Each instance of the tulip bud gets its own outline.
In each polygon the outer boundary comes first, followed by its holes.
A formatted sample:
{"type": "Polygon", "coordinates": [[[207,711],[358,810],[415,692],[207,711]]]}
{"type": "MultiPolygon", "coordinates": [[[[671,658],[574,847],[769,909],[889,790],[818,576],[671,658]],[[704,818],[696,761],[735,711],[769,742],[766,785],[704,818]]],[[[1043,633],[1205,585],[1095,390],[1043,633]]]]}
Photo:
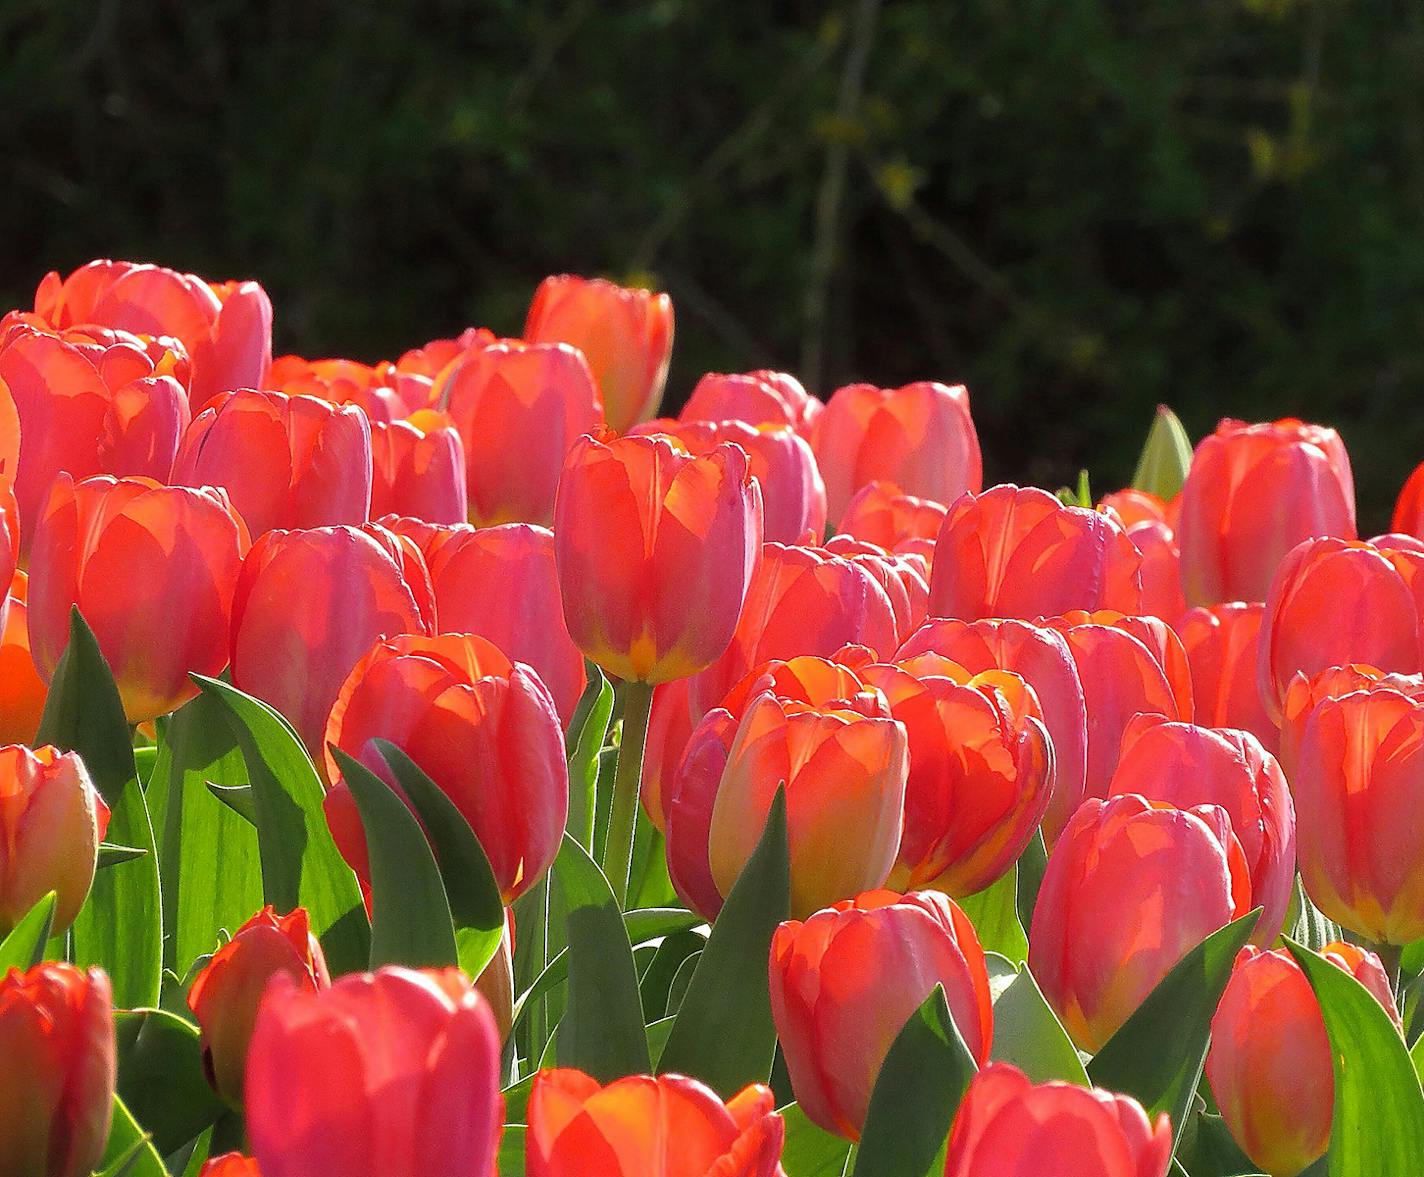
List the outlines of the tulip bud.
{"type": "Polygon", "coordinates": [[[584,438],[575,443],[565,463],[555,510],[555,548],[567,628],[584,655],[621,678],[656,683],[696,674],[726,651],[743,606],[761,547],[761,500],[744,451],[733,445],[719,445],[706,457],[689,457],[664,437],[584,438]]]}
{"type": "Polygon", "coordinates": [[[451,524],[464,521],[467,513],[466,496],[465,456],[461,438],[445,414],[426,408],[401,421],[371,423],[372,479],[371,516],[379,517],[388,514],[415,516],[436,523],[451,524]]]}
{"type": "Polygon", "coordinates": [[[420,971],[388,966],[373,973],[344,975],[328,988],[309,992],[283,973],[276,976],[262,999],[251,1041],[246,1074],[246,1120],[251,1147],[265,1177],[432,1177],[439,1175],[492,1177],[503,1120],[499,1035],[486,1002],[457,969],[420,971]]]}
{"type": "Polygon", "coordinates": [[[672,301],[667,294],[622,287],[602,279],[587,280],[570,274],[546,277],[536,292],[529,309],[523,337],[532,343],[564,342],[582,351],[599,387],[609,427],[618,432],[655,415],[664,389],[673,339],[674,321],[672,301]]]}
{"type": "Polygon", "coordinates": [[[945,504],[929,499],[906,495],[892,482],[877,480],[866,484],[850,500],[838,526],[842,532],[877,545],[890,552],[919,554],[932,567],[935,544],[947,512],[945,504]]]}
{"type": "Polygon", "coordinates": [[[1289,764],[1280,748],[1278,731],[1262,704],[1256,680],[1259,638],[1265,607],[1263,603],[1232,602],[1190,609],[1175,625],[1188,659],[1191,673],[1196,721],[1208,727],[1241,729],[1251,732],[1267,750],[1280,755],[1283,767],[1289,772],[1289,764]]]}
{"type": "Polygon", "coordinates": [[[1183,956],[1212,932],[1245,913],[1251,906],[1251,885],[1245,857],[1224,811],[1210,804],[1185,810],[1156,805],[1134,793],[1085,801],[1068,822],[1049,858],[1031,920],[1029,966],[1077,1046],[1096,1053],[1183,956]]]}
{"type": "Polygon", "coordinates": [[[1184,588],[1190,605],[1265,598],[1282,558],[1302,541],[1319,536],[1356,538],[1354,488],[1348,455],[1338,434],[1332,429],[1291,419],[1255,425],[1225,418],[1197,447],[1181,493],[1182,503],[1178,537],[1181,544],[1184,588]]]}
{"type": "Polygon", "coordinates": [[[14,1084],[10,1097],[0,1103],[0,1172],[27,1177],[86,1177],[99,1166],[109,1133],[116,1080],[114,1025],[110,983],[101,969],[83,972],[68,963],[42,963],[23,973],[16,967],[0,978],[0,1056],[14,1084]]]}
{"type": "Polygon", "coordinates": [[[948,1145],[945,1177],[989,1177],[1000,1174],[1031,1174],[1050,1177],[1166,1177],[1172,1154],[1172,1127],[1165,1111],[1151,1121],[1142,1106],[1131,1097],[1056,1081],[1035,1085],[1012,1064],[997,1062],[979,1071],[970,1083],[955,1118],[948,1145]]]}
{"type": "Polygon", "coordinates": [[[993,1034],[993,1015],[985,957],[971,922],[953,901],[938,892],[871,891],[812,914],[805,922],[782,922],[772,939],[769,974],[773,1016],[798,1104],[815,1124],[849,1139],[859,1140],[875,1082],[890,1048],[905,1023],[937,986],[943,984],[954,1020],[972,1056],[981,1065],[987,1061],[993,1034]]]}
{"type": "Polygon", "coordinates": [[[804,440],[812,441],[814,423],[824,410],[824,403],[811,394],[792,375],[766,370],[759,370],[744,374],[707,373],[698,380],[680,415],[680,421],[740,421],[753,426],[790,425],[804,440]]]}
{"type": "Polygon", "coordinates": [[[281,917],[269,904],[241,926],[231,940],[221,946],[195,978],[188,995],[188,1005],[201,1027],[205,1070],[214,1089],[234,1107],[242,1107],[243,1081],[249,1043],[262,995],[269,981],[279,973],[291,977],[301,991],[314,992],[331,984],[322,949],[311,931],[307,911],[300,907],[281,917]]]}
{"type": "Polygon", "coordinates": [[[25,573],[16,570],[7,603],[2,609],[4,620],[0,630],[0,742],[34,744],[47,696],[47,685],[35,665],[30,651],[28,631],[28,580],[25,573]]]}
{"type": "Polygon", "coordinates": [[[200,1171],[199,1177],[263,1177],[255,1159],[236,1152],[231,1152],[208,1160],[200,1171]]]}
{"type": "MultiPolygon", "coordinates": [[[[531,667],[511,661],[489,641],[472,635],[447,634],[434,637],[403,635],[379,643],[351,670],[330,713],[324,742],[358,758],[394,786],[394,777],[369,742],[381,737],[401,748],[452,801],[480,839],[507,904],[541,879],[557,854],[567,818],[568,779],[563,736],[551,696],[531,667]]],[[[361,879],[369,884],[364,835],[352,798],[329,751],[327,765],[333,785],[324,803],[340,850],[361,879]]]]}

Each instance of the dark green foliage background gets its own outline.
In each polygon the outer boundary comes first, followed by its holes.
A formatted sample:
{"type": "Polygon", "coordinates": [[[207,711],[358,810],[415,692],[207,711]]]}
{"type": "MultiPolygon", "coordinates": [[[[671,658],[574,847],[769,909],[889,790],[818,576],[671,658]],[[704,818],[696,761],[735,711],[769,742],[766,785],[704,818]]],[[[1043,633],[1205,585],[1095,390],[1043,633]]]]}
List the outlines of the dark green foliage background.
{"type": "Polygon", "coordinates": [[[1424,450],[1424,78],[1424,3],[1416,0],[851,0],[847,2],[447,0],[189,0],[0,0],[1,303],[25,304],[42,272],[103,255],[157,260],[213,276],[260,276],[278,305],[278,349],[375,359],[475,321],[514,334],[540,276],[561,269],[660,283],[677,301],[678,339],[669,396],[676,405],[702,370],[774,365],[802,373],[824,393],[853,378],[890,384],[929,376],[969,383],[991,478],[1062,484],[1088,464],[1100,490],[1124,481],[1155,403],[1172,402],[1197,437],[1225,413],[1260,418],[1296,412],[1338,425],[1354,454],[1366,531],[1383,528],[1394,492],[1424,450]],[[836,158],[845,160],[841,196],[833,200],[836,158]]]}

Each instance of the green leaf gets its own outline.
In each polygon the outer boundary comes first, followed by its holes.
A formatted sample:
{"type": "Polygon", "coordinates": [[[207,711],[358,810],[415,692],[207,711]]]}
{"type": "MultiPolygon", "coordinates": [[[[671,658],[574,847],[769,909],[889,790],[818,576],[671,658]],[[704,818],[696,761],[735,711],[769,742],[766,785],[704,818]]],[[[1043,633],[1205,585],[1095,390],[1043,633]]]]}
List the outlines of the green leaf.
{"type": "Polygon", "coordinates": [[[1012,866],[998,881],[981,891],[958,901],[959,905],[974,925],[984,951],[995,951],[1018,965],[1027,959],[1028,941],[1017,910],[1018,876],[1017,866],[1012,866]]]}
{"type": "Polygon", "coordinates": [[[158,860],[144,793],[138,782],[130,734],[117,687],[91,630],[75,607],[72,613],[69,642],[53,677],[36,741],[79,753],[111,813],[106,835],[118,843],[143,849],[144,857],[96,875],[88,899],[71,929],[74,962],[80,966],[101,966],[110,975],[115,1005],[129,1007],[157,1004],[161,980],[163,933],[158,860]]]}
{"type": "Polygon", "coordinates": [[[1260,914],[1259,907],[1210,935],[1185,955],[1087,1065],[1088,1074],[1094,1085],[1135,1097],[1152,1116],[1167,1111],[1173,1125],[1174,1145],[1201,1076],[1209,1041],[1210,1022],[1228,980],[1237,951],[1247,942],[1260,914]]]}
{"type": "Polygon", "coordinates": [[[144,856],[150,852],[144,847],[125,846],[105,841],[99,844],[95,870],[103,870],[144,856]]]}
{"type": "Polygon", "coordinates": [[[842,1177],[852,1146],[848,1141],[824,1130],[810,1120],[797,1103],[791,1103],[779,1109],[785,1123],[785,1139],[781,1165],[789,1177],[842,1177]]]}
{"type": "Polygon", "coordinates": [[[148,1136],[140,1127],[120,1097],[116,1095],[114,1100],[112,1126],[104,1155],[97,1173],[99,1177],[169,1177],[161,1158],[148,1136]]]}
{"type": "Polygon", "coordinates": [[[772,937],[779,923],[787,918],[789,905],[789,857],[784,786],[778,788],[757,846],[726,899],[682,1001],[660,1068],[700,1079],[727,1099],[749,1083],[767,1080],[775,1051],[776,1033],[771,1014],[767,964],[772,937]]]}
{"type": "Polygon", "coordinates": [[[505,929],[505,913],[497,881],[477,834],[451,800],[401,748],[382,738],[372,742],[415,809],[435,857],[454,924],[459,964],[469,976],[477,978],[498,950],[505,929]]]}
{"type": "Polygon", "coordinates": [[[450,906],[435,857],[417,819],[398,795],[379,777],[338,747],[331,752],[359,810],[369,853],[373,914],[371,928],[370,968],[394,963],[416,968],[450,966],[459,962],[450,906]]]}
{"type": "Polygon", "coordinates": [[[1164,500],[1172,499],[1181,489],[1191,464],[1193,450],[1190,439],[1180,421],[1167,405],[1159,405],[1131,482],[1133,488],[1151,493],[1164,500]]]}
{"type": "Polygon", "coordinates": [[[312,762],[289,723],[266,704],[217,679],[193,675],[207,696],[220,703],[247,766],[258,835],[264,898],[281,913],[300,905],[306,908],[333,975],[365,969],[370,951],[370,932],[357,879],[336,849],[322,811],[323,787],[312,762]]]}
{"type": "Polygon", "coordinates": [[[157,1009],[115,1012],[115,1028],[118,1063],[118,1093],[138,1123],[152,1136],[155,1148],[164,1155],[174,1152],[214,1123],[227,1110],[205,1079],[199,1030],[188,1021],[157,1009]]]}
{"type": "Polygon", "coordinates": [[[1415,1173],[1424,1155],[1424,1092],[1403,1040],[1380,1004],[1354,977],[1300,945],[1288,940],[1286,945],[1310,981],[1320,1005],[1332,1048],[1335,1085],[1335,1101],[1328,1166],[1329,1177],[1376,1177],[1381,1174],[1415,1173]]]}
{"type": "Polygon", "coordinates": [[[1023,966],[994,1002],[994,1028],[991,1056],[994,1060],[1013,1063],[1035,1083],[1057,1080],[1088,1086],[1087,1073],[1074,1045],[1056,1015],[1048,1004],[1031,973],[1023,966]]]}
{"type": "Polygon", "coordinates": [[[526,1164],[525,1157],[525,1149],[526,1127],[521,1124],[506,1124],[500,1142],[497,1155],[497,1171],[500,1177],[524,1177],[526,1164]]]}
{"type": "Polygon", "coordinates": [[[39,900],[16,924],[9,934],[0,943],[0,978],[13,967],[26,972],[45,958],[46,943],[51,933],[57,900],[56,892],[51,891],[39,900]]]}
{"type": "Polygon", "coordinates": [[[854,1170],[855,1177],[920,1177],[929,1173],[945,1141],[956,1110],[977,1067],[954,1022],[943,986],[939,984],[907,1022],[890,1048],[874,1086],[854,1170]]]}
{"type": "Polygon", "coordinates": [[[257,825],[251,785],[237,785],[227,786],[208,781],[207,787],[211,795],[234,813],[252,825],[257,825]]]}
{"type": "Polygon", "coordinates": [[[1016,865],[1016,904],[1021,928],[1030,929],[1034,907],[1047,863],[1047,852],[1041,829],[1035,833],[1016,865]]]}
{"type": "Polygon", "coordinates": [[[706,945],[706,938],[695,931],[689,930],[665,938],[658,944],[648,965],[642,972],[640,990],[645,1016],[657,1018],[667,1017],[677,1011],[668,1009],[668,998],[671,986],[684,961],[693,954],[702,951],[706,945]]]}
{"type": "Polygon", "coordinates": [[[1318,909],[1305,891],[1301,877],[1297,873],[1289,912],[1294,918],[1288,918],[1287,925],[1290,929],[1290,937],[1313,951],[1317,951],[1327,944],[1343,939],[1343,934],[1339,925],[1330,920],[1318,909]]]}
{"type": "Polygon", "coordinates": [[[604,1083],[626,1075],[649,1073],[651,1066],[631,942],[609,882],[581,844],[566,833],[553,873],[567,913],[568,985],[566,1008],[558,1029],[558,1065],[577,1068],[604,1083]]]}
{"type": "Polygon", "coordinates": [[[599,755],[607,736],[614,703],[614,690],[600,669],[590,663],[588,683],[575,711],[567,736],[570,793],[567,830],[575,836],[586,849],[592,849],[597,799],[599,755]]]}

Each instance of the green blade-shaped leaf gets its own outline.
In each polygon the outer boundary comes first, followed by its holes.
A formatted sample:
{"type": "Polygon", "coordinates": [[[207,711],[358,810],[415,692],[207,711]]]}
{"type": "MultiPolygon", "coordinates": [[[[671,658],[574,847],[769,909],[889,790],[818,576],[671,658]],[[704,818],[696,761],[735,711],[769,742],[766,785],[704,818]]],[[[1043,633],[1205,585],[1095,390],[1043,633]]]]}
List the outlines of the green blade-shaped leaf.
{"type": "Polygon", "coordinates": [[[1159,405],[1132,479],[1132,488],[1149,492],[1165,500],[1170,499],[1180,491],[1191,463],[1193,449],[1190,439],[1180,421],[1167,405],[1159,405]]]}
{"type": "Polygon", "coordinates": [[[564,1014],[558,1028],[557,1051],[559,1066],[577,1067],[604,1083],[626,1075],[647,1073],[651,1068],[636,971],[628,934],[608,880],[580,843],[567,833],[553,871],[567,913],[568,987],[564,1014]]]}
{"type": "Polygon", "coordinates": [[[1021,1069],[1035,1084],[1058,1080],[1088,1086],[1088,1077],[1083,1064],[1067,1033],[1046,1000],[1029,970],[1023,966],[1009,984],[1000,992],[994,1004],[994,1028],[991,1056],[994,1060],[1009,1062],[1021,1069]]]}
{"type": "Polygon", "coordinates": [[[322,811],[323,787],[315,768],[291,726],[273,708],[219,680],[194,675],[206,695],[220,703],[247,765],[258,835],[264,898],[282,913],[300,905],[306,908],[333,975],[366,968],[370,950],[370,932],[357,880],[336,849],[322,811]]]}
{"type": "Polygon", "coordinates": [[[521,1124],[507,1124],[504,1128],[497,1155],[497,1172],[500,1177],[524,1177],[526,1169],[525,1150],[526,1127],[521,1124]]]}
{"type": "Polygon", "coordinates": [[[841,1177],[852,1147],[849,1142],[820,1128],[808,1118],[798,1104],[792,1103],[778,1109],[785,1123],[785,1138],[781,1165],[789,1177],[841,1177]]]}
{"type": "Polygon", "coordinates": [[[118,1094],[142,1128],[152,1136],[155,1148],[164,1156],[177,1150],[214,1123],[227,1109],[214,1093],[205,1078],[199,1032],[195,1026],[183,1019],[161,1010],[117,1011],[115,1025],[118,1065],[118,1094]]]}
{"type": "Polygon", "coordinates": [[[681,1004],[660,1068],[701,1079],[727,1099],[750,1082],[764,1082],[770,1073],[776,1042],[768,985],[768,957],[771,940],[778,924],[787,918],[789,903],[789,852],[787,838],[785,791],[781,787],[773,800],[761,838],[734,885],[714,925],[681,1004]]]}
{"type": "Polygon", "coordinates": [[[115,1005],[131,1007],[157,1004],[161,981],[163,933],[158,859],[146,799],[138,781],[129,730],[117,688],[93,634],[76,608],[72,612],[69,642],[54,674],[36,741],[79,753],[111,812],[107,835],[113,842],[145,850],[143,857],[96,875],[88,900],[70,930],[74,960],[78,965],[103,967],[111,978],[115,1005]]]}
{"type": "Polygon", "coordinates": [[[1014,865],[999,880],[984,890],[958,901],[960,906],[974,925],[984,951],[995,951],[1019,965],[1027,958],[1028,942],[1017,910],[1018,870],[1014,865]]]}
{"type": "Polygon", "coordinates": [[[144,856],[150,852],[144,847],[127,846],[106,841],[99,844],[95,870],[103,870],[144,856]]]}
{"type": "Polygon", "coordinates": [[[35,904],[0,943],[0,978],[12,968],[27,971],[44,959],[46,944],[51,932],[57,899],[56,893],[51,891],[35,904]]]}
{"type": "Polygon", "coordinates": [[[365,834],[370,864],[372,907],[370,968],[393,963],[414,967],[440,967],[458,964],[458,954],[449,902],[435,857],[416,817],[394,791],[375,774],[339,748],[332,748],[332,754],[358,808],[365,834]]]}
{"type": "Polygon", "coordinates": [[[592,849],[595,820],[600,751],[607,736],[614,705],[614,690],[599,668],[589,663],[589,679],[571,722],[567,738],[570,796],[567,828],[586,849],[592,849]]]}
{"type": "Polygon", "coordinates": [[[889,1050],[873,1090],[854,1170],[855,1177],[919,1177],[929,1173],[943,1146],[958,1105],[977,1067],[953,1020],[943,986],[939,985],[906,1023],[889,1050]]]}
{"type": "Polygon", "coordinates": [[[1171,1118],[1175,1143],[1201,1075],[1209,1041],[1210,1021],[1228,980],[1236,954],[1247,941],[1261,913],[1258,908],[1218,930],[1186,954],[1088,1064],[1087,1072],[1094,1085],[1135,1097],[1152,1116],[1165,1111],[1171,1118]]]}
{"type": "Polygon", "coordinates": [[[206,786],[211,795],[239,817],[255,827],[256,823],[255,808],[252,796],[252,789],[250,785],[236,785],[228,786],[209,781],[206,786]]]}
{"type": "Polygon", "coordinates": [[[1332,1049],[1335,1084],[1335,1102],[1328,1166],[1329,1177],[1376,1177],[1380,1174],[1417,1173],[1424,1154],[1424,1094],[1403,1040],[1377,1000],[1352,976],[1300,945],[1288,940],[1286,945],[1308,978],[1319,1001],[1332,1049]]]}
{"type": "Polygon", "coordinates": [[[161,1158],[148,1137],[120,1098],[116,1095],[114,1102],[112,1124],[106,1149],[97,1172],[98,1177],[169,1177],[161,1158]]]}

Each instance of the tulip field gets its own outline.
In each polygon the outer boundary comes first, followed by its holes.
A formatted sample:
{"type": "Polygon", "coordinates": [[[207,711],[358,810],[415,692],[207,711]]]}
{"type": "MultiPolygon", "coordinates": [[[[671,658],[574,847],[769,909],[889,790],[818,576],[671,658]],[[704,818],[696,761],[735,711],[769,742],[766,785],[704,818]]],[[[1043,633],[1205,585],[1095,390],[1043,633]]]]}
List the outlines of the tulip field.
{"type": "Polygon", "coordinates": [[[0,323],[0,1177],[1418,1177],[1424,1162],[1424,467],[1406,472],[1389,534],[1359,538],[1350,454],[1328,425],[1227,420],[1195,444],[1166,406],[1150,423],[1130,487],[1030,488],[984,472],[967,389],[944,382],[809,391],[783,371],[704,375],[675,419],[659,416],[675,327],[669,296],[563,275],[538,286],[520,339],[473,327],[379,363],[272,355],[273,305],[257,281],[215,282],[149,264],[102,261],[41,280],[33,303],[0,323]]]}

